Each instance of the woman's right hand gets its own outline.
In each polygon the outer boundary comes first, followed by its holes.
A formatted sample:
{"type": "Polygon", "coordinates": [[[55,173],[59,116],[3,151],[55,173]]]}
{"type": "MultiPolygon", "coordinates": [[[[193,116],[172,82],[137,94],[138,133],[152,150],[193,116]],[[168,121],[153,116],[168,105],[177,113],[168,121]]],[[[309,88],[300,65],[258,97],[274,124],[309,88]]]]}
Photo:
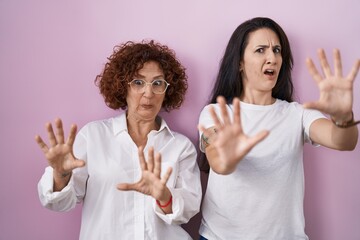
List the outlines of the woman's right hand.
{"type": "Polygon", "coordinates": [[[199,131],[205,134],[209,134],[209,130],[216,133],[216,134],[201,136],[207,140],[211,140],[211,143],[206,148],[206,156],[213,171],[219,174],[227,175],[233,172],[237,165],[252,148],[257,144],[268,136],[269,131],[265,130],[261,131],[255,135],[250,137],[243,132],[240,114],[240,102],[238,98],[234,98],[233,103],[234,119],[231,120],[226,107],[226,102],[223,96],[219,96],[217,99],[217,103],[219,104],[222,121],[220,120],[213,107],[210,107],[210,113],[215,125],[214,128],[206,129],[200,125],[198,127],[199,131]]]}
{"type": "Polygon", "coordinates": [[[73,145],[75,138],[77,129],[76,125],[72,125],[71,127],[69,136],[65,142],[64,136],[64,132],[62,122],[58,117],[55,121],[56,131],[56,135],[50,122],[46,124],[46,129],[48,133],[49,142],[50,146],[45,143],[39,135],[34,136],[36,141],[43,152],[47,160],[49,165],[53,168],[55,186],[54,184],[54,190],[60,190],[65,187],[70,178],[73,169],[85,166],[85,161],[75,158],[73,151],[73,145]]]}

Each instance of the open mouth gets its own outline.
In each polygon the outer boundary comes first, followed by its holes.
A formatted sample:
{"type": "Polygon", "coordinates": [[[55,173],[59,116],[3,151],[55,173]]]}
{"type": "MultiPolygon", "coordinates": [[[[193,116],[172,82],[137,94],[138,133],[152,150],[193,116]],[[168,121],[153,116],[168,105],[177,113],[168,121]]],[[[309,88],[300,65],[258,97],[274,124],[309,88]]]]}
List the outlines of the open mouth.
{"type": "Polygon", "coordinates": [[[271,69],[268,69],[264,71],[265,76],[266,75],[273,76],[275,73],[275,71],[271,69]]]}

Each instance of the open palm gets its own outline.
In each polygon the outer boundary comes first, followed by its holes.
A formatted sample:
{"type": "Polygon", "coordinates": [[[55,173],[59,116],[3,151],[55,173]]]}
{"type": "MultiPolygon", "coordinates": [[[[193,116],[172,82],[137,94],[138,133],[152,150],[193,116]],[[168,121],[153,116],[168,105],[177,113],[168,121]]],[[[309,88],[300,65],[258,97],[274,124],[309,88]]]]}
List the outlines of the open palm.
{"type": "MultiPolygon", "coordinates": [[[[254,136],[249,136],[244,133],[242,128],[240,114],[240,102],[238,98],[234,98],[233,102],[234,116],[233,122],[230,118],[226,108],[226,100],[221,96],[216,99],[220,107],[220,112],[222,119],[222,123],[220,120],[215,111],[213,107],[210,108],[210,113],[214,122],[216,131],[217,134],[213,137],[212,142],[213,147],[217,153],[218,158],[217,161],[220,161],[222,166],[224,166],[229,170],[233,170],[236,166],[243,158],[254,146],[265,138],[269,133],[269,132],[265,130],[258,133],[254,136]]],[[[200,125],[199,129],[203,134],[207,134],[208,130],[200,125]]]]}
{"type": "Polygon", "coordinates": [[[319,49],[318,54],[322,70],[324,77],[320,74],[311,59],[307,59],[306,64],[311,75],[316,82],[319,88],[320,96],[318,101],[314,102],[305,103],[303,107],[316,109],[333,116],[341,117],[343,115],[351,114],[353,101],[353,84],[360,67],[360,60],[357,60],[350,72],[346,77],[343,76],[341,58],[339,49],[335,49],[333,54],[334,64],[334,72],[332,72],[323,49],[319,49]]]}
{"type": "Polygon", "coordinates": [[[138,150],[140,166],[142,171],[142,175],[140,180],[135,183],[121,183],[116,187],[120,190],[127,191],[131,190],[139,192],[144,194],[149,195],[156,199],[160,201],[167,201],[170,193],[166,186],[166,184],[172,172],[172,168],[168,168],[164,176],[161,179],[161,155],[158,153],[154,155],[154,149],[151,147],[148,152],[148,160],[146,163],[142,147],[138,150]]]}
{"type": "Polygon", "coordinates": [[[39,146],[43,152],[47,160],[49,165],[53,168],[55,173],[59,174],[60,176],[64,176],[70,173],[73,169],[84,166],[85,162],[76,158],[73,153],[73,144],[75,139],[76,131],[76,125],[71,126],[69,137],[65,143],[64,137],[64,133],[61,119],[57,118],[55,121],[57,131],[55,136],[51,123],[47,123],[46,127],[48,134],[49,141],[50,147],[45,143],[39,135],[36,135],[35,139],[39,146]]]}

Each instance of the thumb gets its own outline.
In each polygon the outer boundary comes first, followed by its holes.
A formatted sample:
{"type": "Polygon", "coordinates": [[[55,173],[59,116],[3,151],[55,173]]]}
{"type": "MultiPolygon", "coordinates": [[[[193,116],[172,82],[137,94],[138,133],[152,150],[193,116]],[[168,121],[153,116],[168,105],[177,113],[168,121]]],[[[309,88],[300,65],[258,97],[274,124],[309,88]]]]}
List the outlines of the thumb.
{"type": "Polygon", "coordinates": [[[73,169],[83,167],[87,164],[86,163],[84,160],[77,160],[73,162],[73,169]]]}
{"type": "Polygon", "coordinates": [[[132,190],[134,189],[133,185],[135,184],[121,183],[117,185],[117,189],[123,191],[127,191],[132,190]]]}
{"type": "Polygon", "coordinates": [[[249,144],[251,147],[251,148],[255,146],[257,144],[263,140],[268,136],[270,132],[267,130],[262,130],[250,139],[249,144]]]}

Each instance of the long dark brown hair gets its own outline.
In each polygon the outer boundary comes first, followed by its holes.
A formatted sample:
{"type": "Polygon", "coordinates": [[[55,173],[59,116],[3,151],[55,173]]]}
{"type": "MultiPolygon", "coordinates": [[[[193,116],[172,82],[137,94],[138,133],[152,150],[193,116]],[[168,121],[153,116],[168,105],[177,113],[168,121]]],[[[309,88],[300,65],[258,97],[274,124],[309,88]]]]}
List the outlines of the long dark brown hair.
{"type": "MultiPolygon", "coordinates": [[[[281,47],[282,64],[276,84],[272,91],[272,97],[292,102],[294,89],[293,85],[291,72],[293,67],[293,59],[289,41],[284,31],[276,22],[269,18],[261,17],[257,17],[246,21],[239,25],[233,33],[228,43],[223,57],[221,61],[219,70],[208,104],[215,103],[218,96],[224,96],[228,104],[232,103],[233,97],[240,97],[243,92],[243,81],[239,69],[240,63],[244,57],[245,48],[247,47],[250,33],[260,29],[266,28],[274,31],[279,38],[281,47]]],[[[210,168],[205,154],[201,152],[199,155],[199,165],[201,170],[208,173],[210,168]]]]}

